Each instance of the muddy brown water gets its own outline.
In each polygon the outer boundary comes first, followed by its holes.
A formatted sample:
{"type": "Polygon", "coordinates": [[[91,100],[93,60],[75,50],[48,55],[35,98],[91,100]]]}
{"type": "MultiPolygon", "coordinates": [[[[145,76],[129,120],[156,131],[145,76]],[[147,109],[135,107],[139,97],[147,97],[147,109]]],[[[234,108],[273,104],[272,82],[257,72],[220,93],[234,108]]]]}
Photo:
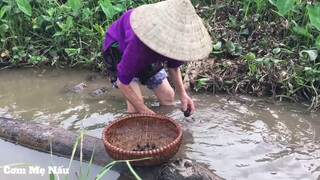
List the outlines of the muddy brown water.
{"type": "MultiPolygon", "coordinates": [[[[320,179],[320,112],[308,114],[302,113],[307,107],[303,104],[295,104],[282,102],[276,103],[270,103],[254,97],[240,96],[247,101],[240,101],[227,95],[210,95],[202,93],[191,93],[196,105],[196,112],[191,117],[185,118],[179,110],[178,96],[173,107],[160,107],[153,95],[143,88],[143,93],[149,106],[157,112],[165,114],[175,119],[182,125],[184,132],[184,139],[178,155],[189,158],[204,165],[219,175],[227,179],[320,179]]],[[[88,134],[96,137],[100,137],[105,124],[125,114],[125,101],[117,89],[112,88],[108,82],[108,78],[97,74],[93,81],[88,81],[87,77],[94,72],[86,70],[67,70],[63,69],[45,70],[26,69],[22,70],[0,70],[0,117],[20,118],[72,130],[78,132],[85,127],[89,128],[88,134]],[[74,94],[66,93],[67,87],[71,87],[82,82],[86,83],[89,87],[82,92],[74,94]],[[88,95],[93,90],[103,86],[108,88],[108,92],[100,96],[94,98],[88,95]]],[[[30,152],[28,157],[39,157],[41,162],[46,161],[48,156],[40,157],[36,151],[32,151],[0,140],[1,148],[0,166],[6,163],[16,163],[31,160],[23,156],[14,156],[15,153],[30,152]]],[[[119,175],[115,173],[107,179],[117,179],[119,175]]],[[[93,168],[98,171],[100,167],[93,168]]]]}

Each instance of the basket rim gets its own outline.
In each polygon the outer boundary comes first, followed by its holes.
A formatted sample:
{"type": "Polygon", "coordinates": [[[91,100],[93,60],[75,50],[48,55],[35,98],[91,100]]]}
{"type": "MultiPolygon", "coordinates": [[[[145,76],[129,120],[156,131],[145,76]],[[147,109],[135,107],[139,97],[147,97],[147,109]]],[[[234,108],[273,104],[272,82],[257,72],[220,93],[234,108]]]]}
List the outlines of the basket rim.
{"type": "Polygon", "coordinates": [[[152,114],[140,113],[138,114],[132,114],[126,115],[115,120],[109,124],[105,127],[102,133],[102,139],[105,146],[109,149],[113,151],[119,152],[121,154],[129,154],[135,156],[143,155],[144,156],[151,156],[156,154],[160,154],[165,151],[182,142],[182,134],[183,132],[180,124],[172,118],[165,115],[159,114],[152,114]],[[169,121],[175,125],[178,131],[178,135],[173,142],[170,143],[160,148],[155,149],[151,150],[141,151],[125,150],[115,146],[108,142],[105,135],[107,130],[113,126],[118,122],[126,120],[132,117],[153,117],[165,119],[169,120],[169,121]]]}

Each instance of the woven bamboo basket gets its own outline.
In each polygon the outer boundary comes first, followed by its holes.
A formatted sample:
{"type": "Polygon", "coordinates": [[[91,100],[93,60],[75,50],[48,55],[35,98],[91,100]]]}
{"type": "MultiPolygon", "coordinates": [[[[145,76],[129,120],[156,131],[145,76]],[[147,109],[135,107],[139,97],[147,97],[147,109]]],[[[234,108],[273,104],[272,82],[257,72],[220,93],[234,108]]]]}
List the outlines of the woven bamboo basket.
{"type": "Polygon", "coordinates": [[[130,114],[115,120],[105,127],[102,134],[102,139],[107,152],[114,160],[129,160],[150,157],[151,159],[136,161],[132,161],[131,164],[136,165],[159,165],[168,162],[178,151],[182,141],[182,130],[180,125],[172,119],[166,116],[158,114],[130,114]]]}

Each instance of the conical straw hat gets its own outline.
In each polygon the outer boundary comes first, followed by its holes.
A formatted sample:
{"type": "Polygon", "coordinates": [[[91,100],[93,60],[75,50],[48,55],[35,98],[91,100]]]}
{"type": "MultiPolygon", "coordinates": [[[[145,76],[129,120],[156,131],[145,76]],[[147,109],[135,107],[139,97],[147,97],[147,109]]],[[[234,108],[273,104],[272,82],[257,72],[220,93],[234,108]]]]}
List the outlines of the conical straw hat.
{"type": "Polygon", "coordinates": [[[189,0],[167,0],[156,3],[140,6],[133,10],[130,20],[131,26],[138,38],[146,45],[153,50],[160,54],[173,59],[184,61],[192,61],[204,59],[208,56],[212,49],[212,45],[211,38],[204,25],[201,18],[197,15],[193,6],[189,0]]]}

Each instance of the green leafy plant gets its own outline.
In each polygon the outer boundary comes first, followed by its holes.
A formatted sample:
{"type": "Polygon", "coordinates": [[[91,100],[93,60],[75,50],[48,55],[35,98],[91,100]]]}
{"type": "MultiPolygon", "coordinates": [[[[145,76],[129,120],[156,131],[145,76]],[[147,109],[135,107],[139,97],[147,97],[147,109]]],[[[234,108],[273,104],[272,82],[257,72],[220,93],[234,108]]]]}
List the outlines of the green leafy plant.
{"type": "Polygon", "coordinates": [[[254,72],[255,74],[256,68],[257,68],[255,63],[254,61],[256,58],[255,54],[251,52],[250,52],[245,55],[244,56],[244,60],[245,58],[248,62],[249,66],[249,75],[252,76],[253,76],[254,72]]]}
{"type": "Polygon", "coordinates": [[[1,40],[0,53],[5,53],[7,64],[12,67],[15,66],[29,66],[54,65],[59,67],[63,67],[67,66],[71,67],[78,66],[100,67],[99,63],[102,58],[101,53],[102,44],[106,30],[124,11],[137,6],[143,3],[149,3],[154,1],[148,0],[137,2],[129,0],[121,0],[117,1],[109,0],[101,0],[97,1],[91,0],[86,1],[78,0],[58,1],[39,1],[17,0],[12,1],[6,0],[0,1],[0,38],[1,40]]]}
{"type": "Polygon", "coordinates": [[[308,4],[306,7],[306,8],[308,11],[309,18],[310,20],[310,24],[315,27],[320,31],[320,18],[319,20],[320,14],[320,3],[318,3],[320,2],[316,3],[312,5],[313,4],[308,4]]]}
{"type": "Polygon", "coordinates": [[[24,13],[29,16],[32,16],[32,10],[30,5],[28,1],[26,0],[15,0],[17,4],[19,9],[24,13]]]}
{"type": "Polygon", "coordinates": [[[141,178],[135,171],[132,167],[130,163],[130,162],[135,161],[139,161],[144,160],[151,159],[151,157],[147,157],[145,158],[129,160],[116,160],[111,162],[103,168],[95,178],[95,180],[100,180],[113,166],[117,163],[121,163],[125,162],[127,165],[130,171],[134,176],[137,180],[141,180],[141,178]]]}
{"type": "Polygon", "coordinates": [[[283,16],[287,14],[289,11],[293,10],[295,2],[297,1],[295,0],[269,0],[270,3],[277,7],[278,11],[277,11],[279,15],[283,16]]]}

